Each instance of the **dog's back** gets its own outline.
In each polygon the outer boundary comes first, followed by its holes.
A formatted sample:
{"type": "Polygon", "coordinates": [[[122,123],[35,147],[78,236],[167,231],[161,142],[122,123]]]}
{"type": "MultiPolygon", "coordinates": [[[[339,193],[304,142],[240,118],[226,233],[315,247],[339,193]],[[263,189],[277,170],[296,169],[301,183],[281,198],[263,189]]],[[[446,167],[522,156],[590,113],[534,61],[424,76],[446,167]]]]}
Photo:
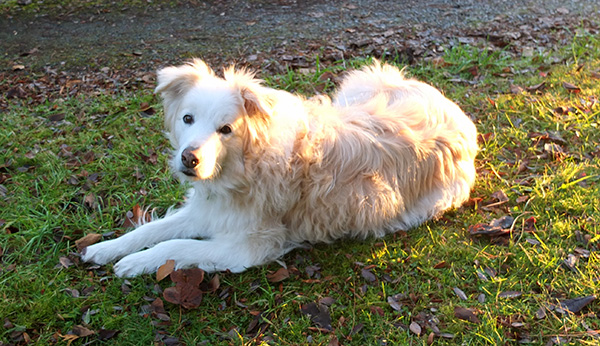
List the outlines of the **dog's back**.
{"type": "Polygon", "coordinates": [[[306,134],[310,148],[304,151],[301,200],[284,218],[298,240],[329,241],[345,236],[380,236],[393,231],[410,228],[438,215],[446,209],[459,206],[467,199],[475,178],[474,159],[477,152],[476,128],[459,107],[431,86],[417,81],[405,79],[400,71],[390,66],[376,64],[360,71],[352,72],[343,82],[331,105],[318,104],[311,119],[313,131],[306,134]]]}

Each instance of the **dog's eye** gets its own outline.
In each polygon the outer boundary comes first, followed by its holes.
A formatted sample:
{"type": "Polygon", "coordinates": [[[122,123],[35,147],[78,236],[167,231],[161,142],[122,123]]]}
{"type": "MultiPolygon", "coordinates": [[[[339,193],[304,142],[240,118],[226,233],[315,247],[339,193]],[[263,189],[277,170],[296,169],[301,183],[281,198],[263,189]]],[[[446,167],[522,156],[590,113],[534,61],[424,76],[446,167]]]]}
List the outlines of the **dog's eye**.
{"type": "Polygon", "coordinates": [[[193,124],[194,120],[193,116],[188,114],[185,114],[183,118],[183,122],[186,124],[193,124]]]}
{"type": "Polygon", "coordinates": [[[218,129],[218,132],[222,134],[230,134],[232,131],[232,129],[230,125],[223,125],[222,127],[218,129]]]}

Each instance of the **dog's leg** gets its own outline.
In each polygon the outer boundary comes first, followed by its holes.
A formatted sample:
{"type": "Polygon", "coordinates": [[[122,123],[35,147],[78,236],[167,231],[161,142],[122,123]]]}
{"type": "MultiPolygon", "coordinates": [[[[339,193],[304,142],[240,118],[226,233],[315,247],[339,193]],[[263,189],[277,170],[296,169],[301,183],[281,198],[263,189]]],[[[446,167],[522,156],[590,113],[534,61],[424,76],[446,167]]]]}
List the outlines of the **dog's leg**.
{"type": "Polygon", "coordinates": [[[122,277],[131,277],[146,273],[153,273],[169,259],[174,260],[177,268],[197,267],[209,272],[229,270],[233,272],[240,272],[250,267],[262,264],[275,259],[279,257],[291,249],[285,247],[279,242],[262,238],[253,240],[249,237],[235,237],[230,236],[209,240],[174,239],[160,243],[149,249],[132,254],[125,257],[115,264],[114,269],[116,275],[122,277]]]}
{"type": "Polygon", "coordinates": [[[190,238],[210,236],[209,224],[205,222],[205,216],[190,205],[186,205],[174,214],[166,217],[143,225],[130,232],[123,235],[115,239],[106,241],[89,246],[82,251],[82,260],[86,262],[92,262],[102,265],[132,253],[166,240],[178,238],[190,238]]]}

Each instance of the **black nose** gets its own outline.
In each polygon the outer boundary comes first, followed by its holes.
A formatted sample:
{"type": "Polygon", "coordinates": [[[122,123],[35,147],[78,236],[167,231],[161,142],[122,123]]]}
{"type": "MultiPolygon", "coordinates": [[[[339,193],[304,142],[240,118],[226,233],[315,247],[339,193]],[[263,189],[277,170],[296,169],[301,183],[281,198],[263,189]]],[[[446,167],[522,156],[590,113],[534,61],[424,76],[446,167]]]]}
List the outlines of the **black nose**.
{"type": "Polygon", "coordinates": [[[182,152],[181,160],[184,166],[188,168],[193,168],[197,166],[199,162],[197,157],[195,155],[192,150],[192,148],[188,147],[182,152]]]}

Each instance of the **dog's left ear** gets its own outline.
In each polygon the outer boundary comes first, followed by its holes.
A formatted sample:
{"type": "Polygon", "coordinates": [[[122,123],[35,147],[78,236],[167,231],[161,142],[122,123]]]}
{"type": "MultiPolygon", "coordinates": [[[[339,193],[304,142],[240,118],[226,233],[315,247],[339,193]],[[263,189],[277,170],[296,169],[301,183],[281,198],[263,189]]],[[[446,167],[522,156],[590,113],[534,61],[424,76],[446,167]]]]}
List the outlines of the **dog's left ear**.
{"type": "Polygon", "coordinates": [[[243,106],[246,112],[249,117],[270,117],[271,113],[271,106],[269,100],[262,96],[255,90],[251,87],[246,86],[242,86],[240,91],[244,104],[243,106]]]}

